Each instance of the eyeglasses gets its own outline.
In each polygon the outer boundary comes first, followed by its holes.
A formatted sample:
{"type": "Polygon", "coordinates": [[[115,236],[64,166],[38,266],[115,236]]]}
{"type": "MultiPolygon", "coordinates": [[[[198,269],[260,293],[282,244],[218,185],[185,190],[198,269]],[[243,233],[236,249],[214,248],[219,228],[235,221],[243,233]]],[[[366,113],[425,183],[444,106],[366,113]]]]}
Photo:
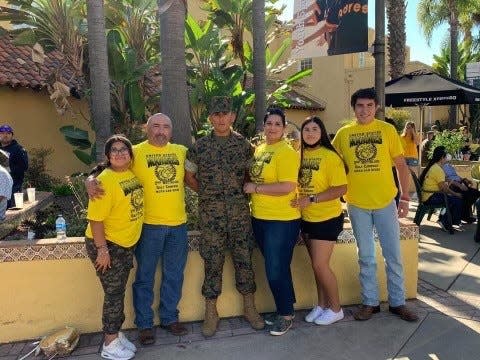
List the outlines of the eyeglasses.
{"type": "Polygon", "coordinates": [[[116,155],[125,154],[129,152],[128,148],[127,147],[115,148],[112,147],[110,150],[110,153],[116,155]]]}

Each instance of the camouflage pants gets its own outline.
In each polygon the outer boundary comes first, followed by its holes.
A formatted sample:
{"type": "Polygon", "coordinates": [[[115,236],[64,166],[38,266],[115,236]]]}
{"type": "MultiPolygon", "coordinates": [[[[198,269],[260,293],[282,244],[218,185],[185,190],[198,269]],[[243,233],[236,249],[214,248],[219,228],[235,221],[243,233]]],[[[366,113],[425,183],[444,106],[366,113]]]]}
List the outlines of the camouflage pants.
{"type": "MultiPolygon", "coordinates": [[[[133,248],[125,248],[107,241],[108,248],[111,261],[111,268],[107,269],[104,273],[96,272],[104,291],[103,316],[102,314],[103,331],[108,334],[116,334],[120,329],[125,319],[124,310],[124,302],[126,285],[130,271],[133,266],[133,248]]],[[[92,239],[86,239],[86,249],[89,257],[94,265],[97,255],[97,250],[92,239]]]]}
{"type": "Polygon", "coordinates": [[[204,282],[202,288],[202,293],[205,298],[210,299],[216,298],[220,295],[222,287],[222,276],[226,250],[230,249],[235,271],[236,288],[242,294],[254,293],[256,289],[252,264],[252,253],[254,242],[248,206],[230,206],[226,212],[225,207],[225,203],[221,202],[200,207],[200,219],[202,236],[200,244],[200,254],[204,261],[205,271],[204,282]]]}

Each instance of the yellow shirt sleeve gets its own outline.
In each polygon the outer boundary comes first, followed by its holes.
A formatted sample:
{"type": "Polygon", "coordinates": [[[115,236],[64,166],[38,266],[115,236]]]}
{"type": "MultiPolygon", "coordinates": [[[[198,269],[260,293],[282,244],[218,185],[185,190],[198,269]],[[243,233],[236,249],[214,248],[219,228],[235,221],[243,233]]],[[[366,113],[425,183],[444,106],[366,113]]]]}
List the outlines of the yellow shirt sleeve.
{"type": "MultiPolygon", "coordinates": [[[[101,183],[106,194],[101,198],[96,200],[90,200],[87,211],[87,219],[94,221],[103,222],[106,239],[123,247],[128,248],[136,244],[140,236],[143,220],[144,201],[143,188],[139,181],[131,171],[120,172],[118,173],[106,168],[97,178],[101,183]]],[[[86,236],[92,238],[94,237],[89,223],[86,230],[86,236]]]]}

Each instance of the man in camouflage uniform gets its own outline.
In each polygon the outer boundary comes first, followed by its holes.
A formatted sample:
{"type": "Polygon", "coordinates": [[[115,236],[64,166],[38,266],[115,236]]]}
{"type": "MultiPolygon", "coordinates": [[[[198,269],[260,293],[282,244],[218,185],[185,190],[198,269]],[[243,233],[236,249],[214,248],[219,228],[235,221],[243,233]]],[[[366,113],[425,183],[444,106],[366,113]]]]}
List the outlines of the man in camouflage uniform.
{"type": "Polygon", "coordinates": [[[263,329],[264,322],[255,309],[254,294],[256,288],[251,258],[254,244],[250,216],[248,200],[243,192],[243,185],[253,153],[250,143],[242,136],[230,129],[236,117],[232,110],[232,102],[230,97],[214,97],[209,108],[209,119],[213,126],[213,131],[208,135],[198,140],[187,153],[186,168],[186,179],[190,177],[190,183],[194,182],[199,196],[199,210],[202,238],[200,245],[200,253],[205,263],[205,277],[201,292],[206,299],[206,307],[204,323],[202,329],[203,336],[211,336],[215,334],[218,322],[216,303],[222,287],[222,274],[226,250],[231,250],[235,270],[236,288],[244,296],[244,315],[254,329],[263,329]]]}

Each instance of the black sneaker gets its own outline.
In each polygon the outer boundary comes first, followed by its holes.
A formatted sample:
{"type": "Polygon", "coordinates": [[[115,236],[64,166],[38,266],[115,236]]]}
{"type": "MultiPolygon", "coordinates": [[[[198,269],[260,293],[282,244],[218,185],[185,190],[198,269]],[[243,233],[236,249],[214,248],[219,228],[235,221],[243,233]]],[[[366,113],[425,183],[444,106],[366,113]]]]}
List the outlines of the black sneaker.
{"type": "Polygon", "coordinates": [[[287,320],[285,317],[281,316],[277,316],[277,318],[271,330],[270,329],[270,334],[276,336],[280,336],[286,333],[291,327],[293,323],[293,318],[287,320]]]}
{"type": "MultiPolygon", "coordinates": [[[[277,317],[280,316],[276,313],[268,313],[263,316],[265,324],[269,326],[273,326],[277,319],[277,317]]],[[[292,320],[295,318],[295,314],[291,314],[292,320]]]]}
{"type": "Polygon", "coordinates": [[[265,324],[269,326],[275,325],[274,324],[277,319],[278,315],[277,313],[268,313],[263,316],[265,324]]]}

